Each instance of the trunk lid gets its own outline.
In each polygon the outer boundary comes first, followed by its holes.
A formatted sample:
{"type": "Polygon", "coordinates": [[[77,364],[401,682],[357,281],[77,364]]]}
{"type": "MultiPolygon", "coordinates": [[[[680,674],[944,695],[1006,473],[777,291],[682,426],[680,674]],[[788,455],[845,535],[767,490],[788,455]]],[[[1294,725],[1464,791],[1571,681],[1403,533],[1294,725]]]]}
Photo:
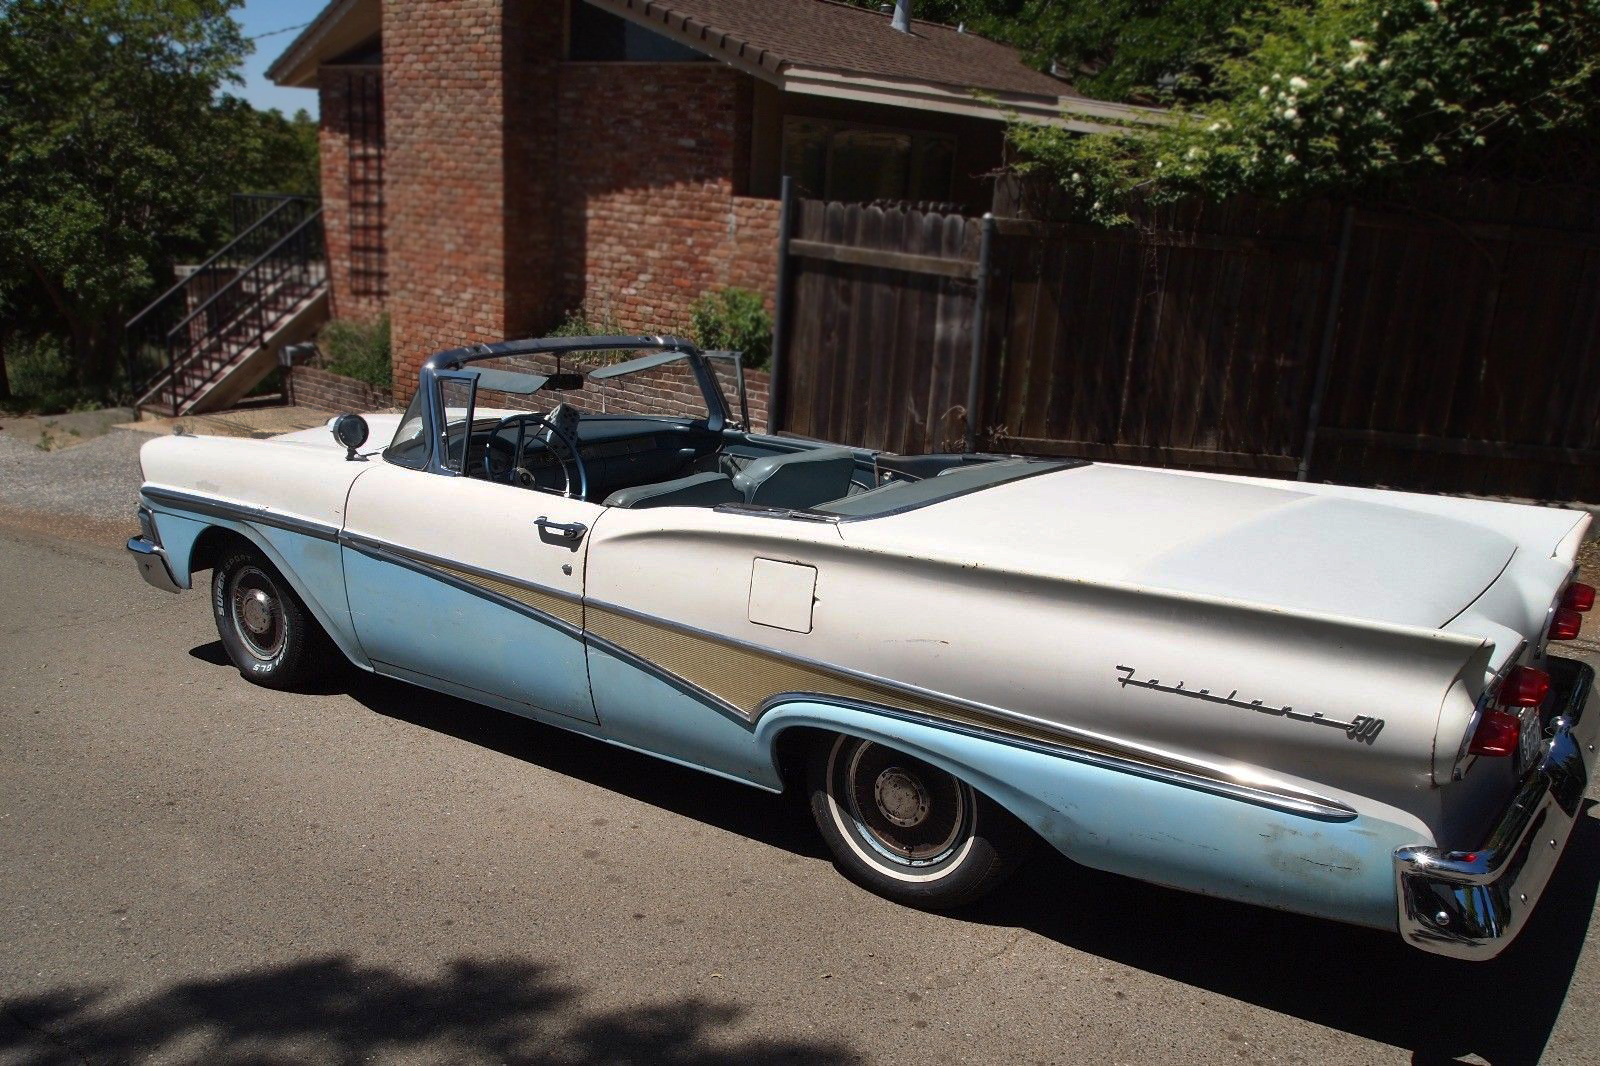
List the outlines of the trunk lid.
{"type": "Polygon", "coordinates": [[[1506,568],[1518,546],[1510,537],[1477,523],[1388,502],[1400,494],[1372,492],[1376,500],[1320,493],[1315,486],[1216,478],[1140,468],[1093,465],[1010,482],[901,514],[841,524],[841,534],[851,545],[1068,580],[1111,582],[1384,623],[1439,629],[1472,604],[1506,568]]]}

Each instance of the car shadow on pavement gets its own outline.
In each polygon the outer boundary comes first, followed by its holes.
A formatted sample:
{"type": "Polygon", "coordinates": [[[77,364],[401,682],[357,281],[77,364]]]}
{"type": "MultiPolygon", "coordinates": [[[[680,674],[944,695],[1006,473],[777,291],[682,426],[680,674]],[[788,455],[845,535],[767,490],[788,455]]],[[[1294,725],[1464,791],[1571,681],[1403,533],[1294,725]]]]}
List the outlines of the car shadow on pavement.
{"type": "Polygon", "coordinates": [[[555,727],[351,668],[339,689],[372,711],[456,738],[635,799],[666,811],[806,857],[826,860],[828,854],[805,807],[786,798],[555,727]]]}
{"type": "Polygon", "coordinates": [[[679,1063],[853,1063],[858,1057],[837,1044],[788,1038],[729,1038],[723,1033],[746,1013],[740,1006],[697,997],[680,998],[623,1010],[600,1011],[585,1007],[583,990],[562,982],[546,967],[521,961],[458,959],[431,976],[416,976],[331,955],[272,967],[181,981],[155,992],[130,998],[105,985],[68,987],[0,1001],[0,1059],[18,1066],[54,1066],[59,1063],[161,1060],[234,1064],[365,1061],[410,1056],[432,1061],[558,1062],[576,1064],[679,1063]]]}
{"type": "MultiPolygon", "coordinates": [[[[957,920],[1032,931],[1063,946],[1304,1020],[1412,1051],[1416,1063],[1444,1063],[1473,1053],[1497,1065],[1538,1061],[1566,998],[1600,888],[1600,810],[1587,801],[1555,876],[1525,930],[1503,955],[1487,963],[1468,963],[1428,954],[1403,944],[1396,933],[1365,929],[1172,890],[1075,865],[1041,842],[1015,879],[982,901],[950,914],[957,920]]],[[[351,669],[327,689],[344,692],[372,711],[496,751],[807,858],[828,859],[804,804],[523,718],[351,669]]],[[[209,661],[202,646],[190,654],[209,661]]]]}
{"type": "Polygon", "coordinates": [[[1080,867],[1043,846],[1008,886],[962,914],[966,920],[1031,930],[1071,948],[1268,1009],[1412,1051],[1414,1063],[1445,1063],[1473,1053],[1494,1064],[1537,1062],[1547,1044],[1582,952],[1600,881],[1600,813],[1587,801],[1556,873],[1524,931],[1500,957],[1488,962],[1462,962],[1405,946],[1396,933],[1359,928],[1176,891],[1080,867]]]}

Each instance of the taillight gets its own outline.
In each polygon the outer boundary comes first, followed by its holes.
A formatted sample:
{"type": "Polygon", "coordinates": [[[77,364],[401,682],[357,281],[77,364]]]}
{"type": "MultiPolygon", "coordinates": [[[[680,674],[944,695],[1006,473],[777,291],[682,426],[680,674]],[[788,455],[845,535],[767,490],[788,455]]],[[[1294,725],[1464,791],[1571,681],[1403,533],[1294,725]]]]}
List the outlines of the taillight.
{"type": "Polygon", "coordinates": [[[1573,582],[1567,586],[1562,595],[1561,608],[1582,613],[1592,609],[1595,599],[1595,588],[1588,584],[1573,582]]]}
{"type": "Polygon", "coordinates": [[[1549,639],[1561,641],[1572,640],[1578,636],[1582,627],[1583,616],[1577,609],[1563,607],[1555,609],[1548,633],[1549,639]]]}
{"type": "Polygon", "coordinates": [[[1542,704],[1550,689],[1550,676],[1544,671],[1524,666],[1516,666],[1507,672],[1498,689],[1496,702],[1501,706],[1516,707],[1535,707],[1542,704]]]}
{"type": "Polygon", "coordinates": [[[1510,712],[1490,709],[1484,712],[1474,733],[1468,749],[1471,754],[1486,756],[1509,756],[1517,751],[1520,736],[1521,722],[1518,716],[1510,712]]]}
{"type": "MultiPolygon", "coordinates": [[[[1493,693],[1491,702],[1478,718],[1467,746],[1467,752],[1474,755],[1497,757],[1515,755],[1525,738],[1530,749],[1524,753],[1528,759],[1537,754],[1534,746],[1539,737],[1539,729],[1530,728],[1526,739],[1523,734],[1525,708],[1538,708],[1550,692],[1551,678],[1545,671],[1525,666],[1515,666],[1506,672],[1493,693]]],[[[1536,726],[1539,718],[1535,713],[1529,725],[1536,726]]]]}

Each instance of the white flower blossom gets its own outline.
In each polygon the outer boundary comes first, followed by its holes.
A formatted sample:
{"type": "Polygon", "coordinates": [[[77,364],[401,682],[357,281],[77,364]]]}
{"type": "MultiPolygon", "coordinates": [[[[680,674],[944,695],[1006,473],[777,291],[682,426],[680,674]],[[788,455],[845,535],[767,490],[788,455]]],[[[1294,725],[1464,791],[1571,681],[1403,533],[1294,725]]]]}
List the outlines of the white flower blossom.
{"type": "Polygon", "coordinates": [[[1265,99],[1270,95],[1270,88],[1264,84],[1259,91],[1260,98],[1265,99]]]}
{"type": "Polygon", "coordinates": [[[1285,109],[1282,114],[1284,119],[1287,121],[1293,121],[1298,117],[1298,113],[1296,109],[1292,107],[1285,109]]]}
{"type": "Polygon", "coordinates": [[[1303,78],[1297,76],[1290,79],[1289,84],[1291,88],[1297,91],[1303,91],[1309,87],[1309,83],[1303,78]]]}
{"type": "Polygon", "coordinates": [[[1222,129],[1222,124],[1219,122],[1212,122],[1207,128],[1207,132],[1216,132],[1222,129]]]}
{"type": "Polygon", "coordinates": [[[1548,53],[1550,46],[1548,43],[1542,42],[1535,46],[1534,51],[1540,55],[1548,53]]]}
{"type": "Polygon", "coordinates": [[[1423,0],[1425,8],[1432,14],[1437,14],[1440,8],[1439,0],[1423,0]]]}
{"type": "Polygon", "coordinates": [[[1345,113],[1345,109],[1341,104],[1334,109],[1333,115],[1337,119],[1342,119],[1345,113]]]}
{"type": "Polygon", "coordinates": [[[1386,120],[1387,117],[1385,112],[1381,110],[1378,110],[1373,113],[1375,118],[1381,121],[1386,120]]]}
{"type": "Polygon", "coordinates": [[[1284,160],[1285,164],[1292,166],[1298,163],[1297,157],[1292,153],[1286,153],[1284,156],[1284,160]]]}

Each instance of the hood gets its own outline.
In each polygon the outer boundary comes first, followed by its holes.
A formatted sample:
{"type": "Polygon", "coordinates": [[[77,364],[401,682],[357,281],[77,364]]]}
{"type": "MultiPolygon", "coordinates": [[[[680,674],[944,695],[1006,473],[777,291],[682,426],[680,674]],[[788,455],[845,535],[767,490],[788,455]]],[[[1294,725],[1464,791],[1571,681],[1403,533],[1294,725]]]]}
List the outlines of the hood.
{"type": "MultiPolygon", "coordinates": [[[[399,413],[362,414],[369,427],[369,435],[366,443],[360,450],[361,454],[369,455],[379,453],[390,444],[403,416],[399,413]]],[[[337,450],[342,453],[344,449],[332,436],[331,425],[337,415],[332,415],[324,425],[304,430],[299,430],[273,436],[272,441],[315,445],[337,450]]]]}
{"type": "Polygon", "coordinates": [[[840,524],[841,534],[852,545],[1063,579],[1115,583],[1399,625],[1439,629],[1488,589],[1512,558],[1517,543],[1501,533],[1467,521],[1389,503],[1321,494],[1316,487],[1204,477],[1149,469],[1092,465],[1007,483],[902,514],[840,524]]]}

